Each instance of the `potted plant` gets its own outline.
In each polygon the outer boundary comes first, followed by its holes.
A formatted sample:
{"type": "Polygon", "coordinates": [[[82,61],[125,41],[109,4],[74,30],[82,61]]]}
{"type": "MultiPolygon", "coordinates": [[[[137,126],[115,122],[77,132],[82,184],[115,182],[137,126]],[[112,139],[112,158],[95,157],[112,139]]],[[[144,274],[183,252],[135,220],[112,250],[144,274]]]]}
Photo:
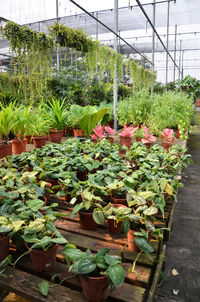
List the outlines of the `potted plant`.
{"type": "Polygon", "coordinates": [[[93,230],[97,228],[98,226],[96,222],[94,221],[93,216],[93,211],[98,205],[105,204],[100,196],[95,195],[95,186],[94,186],[87,181],[86,181],[83,187],[75,192],[72,193],[72,199],[69,203],[74,204],[77,200],[78,198],[79,203],[74,207],[72,212],[70,216],[72,219],[78,212],[79,214],[80,222],[80,226],[82,229],[93,230]]]}
{"type": "Polygon", "coordinates": [[[96,142],[102,140],[100,139],[105,138],[111,142],[109,143],[113,144],[114,141],[113,134],[114,136],[116,131],[109,126],[106,126],[102,127],[100,123],[95,129],[93,129],[94,134],[92,134],[90,135],[93,140],[94,141],[96,142]]]}
{"type": "Polygon", "coordinates": [[[132,212],[132,208],[128,208],[124,205],[118,204],[113,204],[109,203],[108,205],[103,208],[104,207],[95,208],[93,213],[93,217],[97,224],[102,224],[103,226],[105,221],[106,221],[108,228],[109,232],[112,233],[118,233],[118,234],[122,232],[122,224],[125,215],[125,217],[132,212]],[[103,216],[104,218],[104,219],[102,218],[103,216]],[[102,211],[102,215],[101,213],[102,211]]]}
{"type": "Polygon", "coordinates": [[[49,133],[49,140],[52,142],[57,143],[61,143],[61,139],[63,135],[63,133],[67,120],[68,116],[68,112],[66,108],[65,101],[64,99],[62,102],[59,100],[52,99],[51,102],[48,103],[48,106],[50,110],[49,112],[50,120],[49,119],[50,127],[52,128],[49,133]]]}
{"type": "Polygon", "coordinates": [[[8,217],[4,216],[0,216],[0,262],[3,260],[8,256],[9,252],[9,234],[12,232],[13,228],[12,220],[8,217]]]}
{"type": "Polygon", "coordinates": [[[15,109],[15,115],[14,119],[15,124],[13,128],[13,131],[16,137],[16,139],[13,139],[12,142],[13,149],[13,153],[17,154],[21,154],[21,153],[26,151],[26,146],[27,142],[26,135],[29,134],[31,124],[33,119],[32,116],[31,107],[29,106],[30,107],[19,106],[21,107],[15,109]]]}
{"type": "Polygon", "coordinates": [[[124,145],[128,148],[130,148],[132,141],[132,137],[137,129],[138,128],[131,127],[127,127],[127,125],[124,125],[123,131],[120,134],[120,142],[122,146],[124,145]]]}
{"type": "Polygon", "coordinates": [[[126,206],[128,205],[126,199],[127,189],[126,189],[123,181],[116,181],[118,182],[113,182],[109,184],[105,187],[106,193],[106,194],[111,200],[113,204],[122,204],[126,206]]]}
{"type": "Polygon", "coordinates": [[[164,142],[162,143],[161,144],[162,147],[165,148],[166,151],[169,151],[169,147],[171,147],[174,143],[175,140],[174,133],[173,129],[170,129],[166,128],[166,130],[165,128],[161,134],[161,137],[164,138],[164,142]]]}
{"type": "Polygon", "coordinates": [[[47,271],[54,269],[56,264],[56,255],[58,244],[66,244],[67,242],[53,224],[57,217],[53,215],[51,210],[51,215],[47,215],[28,222],[24,228],[22,237],[26,243],[27,248],[30,253],[31,260],[33,269],[38,272],[47,271]]]}
{"type": "Polygon", "coordinates": [[[47,137],[47,135],[49,131],[50,126],[49,125],[49,120],[48,122],[45,115],[43,114],[40,115],[36,115],[30,130],[32,137],[33,142],[36,148],[39,148],[45,145],[46,145],[47,137]]]}
{"type": "Polygon", "coordinates": [[[83,135],[82,131],[80,127],[80,120],[82,119],[82,115],[83,107],[73,104],[75,105],[71,105],[69,112],[69,123],[70,123],[74,133],[74,137],[81,136],[83,135]]]}
{"type": "Polygon", "coordinates": [[[135,137],[140,139],[143,144],[148,148],[146,149],[150,149],[150,147],[152,142],[156,142],[156,137],[152,135],[149,133],[149,129],[148,128],[144,126],[145,127],[143,127],[137,131],[136,130],[135,137]],[[139,136],[138,134],[139,131],[139,136]]]}
{"type": "Polygon", "coordinates": [[[125,274],[124,270],[121,266],[121,257],[115,256],[109,254],[110,250],[109,248],[104,248],[100,250],[95,254],[92,254],[89,250],[85,252],[78,249],[70,244],[65,246],[63,252],[66,256],[66,259],[68,264],[69,270],[75,274],[80,276],[80,279],[84,296],[88,301],[95,302],[99,302],[105,300],[109,294],[109,290],[112,291],[116,288],[120,286],[124,281],[125,274]]]}
{"type": "Polygon", "coordinates": [[[8,155],[12,155],[12,144],[8,142],[9,140],[9,135],[12,130],[13,130],[14,124],[14,103],[10,103],[9,106],[5,107],[1,102],[0,105],[0,158],[2,158],[8,155]]]}

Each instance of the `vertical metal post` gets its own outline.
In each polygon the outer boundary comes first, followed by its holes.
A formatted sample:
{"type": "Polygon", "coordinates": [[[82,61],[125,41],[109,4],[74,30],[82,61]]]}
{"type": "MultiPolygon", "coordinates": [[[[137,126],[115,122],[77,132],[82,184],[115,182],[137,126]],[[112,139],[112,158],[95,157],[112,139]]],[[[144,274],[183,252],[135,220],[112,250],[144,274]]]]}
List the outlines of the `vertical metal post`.
{"type": "Polygon", "coordinates": [[[177,38],[177,25],[175,25],[175,34],[174,49],[174,68],[173,81],[175,81],[176,69],[175,62],[176,64],[176,52],[177,38]]]}
{"type": "Polygon", "coordinates": [[[184,50],[182,50],[182,68],[181,72],[182,71],[181,77],[183,80],[184,67],[183,68],[184,64],[184,50]]]}
{"type": "MultiPolygon", "coordinates": [[[[60,61],[59,50],[59,46],[57,42],[57,50],[56,48],[57,52],[57,57],[56,55],[57,59],[57,71],[59,71],[60,65],[60,61]]],[[[56,17],[58,23],[59,21],[59,11],[58,0],[56,0],[56,17]]]]}
{"type": "Polygon", "coordinates": [[[182,44],[182,40],[180,40],[180,46],[179,59],[179,81],[180,79],[181,70],[180,72],[181,65],[181,58],[182,44]]]}
{"type": "MultiPolygon", "coordinates": [[[[155,53],[155,33],[153,28],[152,31],[152,68],[154,72],[155,53]]],[[[153,18],[152,22],[155,29],[155,22],[156,6],[156,0],[153,0],[153,18]]],[[[151,94],[153,94],[153,85],[151,88],[151,94]]]]}
{"type": "MultiPolygon", "coordinates": [[[[98,38],[98,22],[96,20],[96,41],[98,38]]],[[[96,12],[96,17],[98,20],[98,12],[96,12]]]]}
{"type": "MultiPolygon", "coordinates": [[[[113,101],[114,119],[114,129],[117,130],[117,108],[118,90],[118,82],[117,65],[117,60],[115,63],[114,81],[114,97],[113,101]]],[[[114,0],[114,30],[116,34],[118,34],[118,0],[114,0]]],[[[115,35],[114,36],[114,50],[117,51],[118,51],[118,39],[117,35],[115,35]]]]}
{"type": "MultiPolygon", "coordinates": [[[[167,35],[166,46],[168,52],[169,42],[169,21],[170,5],[170,1],[168,1],[167,14],[167,35]]],[[[166,85],[168,81],[168,54],[166,51],[166,85]]]]}

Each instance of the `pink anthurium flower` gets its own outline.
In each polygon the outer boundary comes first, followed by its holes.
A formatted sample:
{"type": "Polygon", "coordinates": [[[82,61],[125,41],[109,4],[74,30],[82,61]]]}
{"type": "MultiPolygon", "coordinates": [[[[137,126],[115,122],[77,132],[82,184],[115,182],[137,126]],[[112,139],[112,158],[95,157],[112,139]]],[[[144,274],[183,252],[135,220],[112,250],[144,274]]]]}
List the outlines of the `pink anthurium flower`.
{"type": "Polygon", "coordinates": [[[125,123],[123,131],[120,133],[120,136],[123,137],[132,137],[137,130],[139,128],[135,127],[137,128],[132,127],[128,127],[125,123]]]}
{"type": "Polygon", "coordinates": [[[161,135],[164,139],[165,142],[171,142],[173,143],[175,139],[174,134],[174,133],[173,129],[169,129],[168,128],[164,129],[162,133],[161,134],[161,135]]]}
{"type": "Polygon", "coordinates": [[[109,126],[106,126],[104,127],[105,133],[106,136],[112,135],[115,135],[116,131],[109,126]]]}
{"type": "Polygon", "coordinates": [[[145,132],[144,138],[141,139],[141,141],[143,144],[148,143],[155,142],[156,141],[156,137],[150,134],[149,133],[149,129],[146,127],[143,128],[145,132]]]}

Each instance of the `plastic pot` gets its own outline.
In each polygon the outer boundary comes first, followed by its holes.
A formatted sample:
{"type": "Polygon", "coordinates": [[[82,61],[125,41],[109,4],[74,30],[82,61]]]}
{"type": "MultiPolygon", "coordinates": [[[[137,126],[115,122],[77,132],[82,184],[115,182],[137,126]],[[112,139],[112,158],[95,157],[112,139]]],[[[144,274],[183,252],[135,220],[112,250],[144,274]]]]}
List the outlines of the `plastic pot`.
{"type": "Polygon", "coordinates": [[[35,137],[33,136],[32,138],[35,148],[41,148],[41,147],[46,145],[47,137],[45,136],[39,136],[35,137]]]}
{"type": "Polygon", "coordinates": [[[139,249],[134,242],[135,237],[134,235],[135,231],[130,229],[128,233],[127,234],[128,246],[129,250],[133,252],[137,252],[138,254],[139,250],[139,249]]]}
{"type": "Polygon", "coordinates": [[[104,300],[108,297],[109,291],[108,286],[109,284],[107,275],[98,277],[85,277],[82,275],[80,275],[80,279],[83,293],[86,299],[91,302],[100,302],[104,300]]]}
{"type": "Polygon", "coordinates": [[[57,143],[61,143],[61,140],[63,136],[64,131],[62,130],[51,130],[48,136],[49,137],[49,141],[52,142],[57,143]]]}
{"type": "Polygon", "coordinates": [[[111,200],[112,204],[118,204],[128,206],[126,198],[118,198],[111,196],[111,200]]]}
{"type": "Polygon", "coordinates": [[[162,144],[161,142],[161,146],[168,152],[169,150],[169,146],[170,148],[173,144],[167,142],[163,142],[162,144]]]}
{"type": "Polygon", "coordinates": [[[82,136],[83,133],[81,129],[73,129],[74,137],[82,136]]]}
{"type": "Polygon", "coordinates": [[[5,236],[7,237],[0,238],[0,262],[6,258],[8,256],[9,252],[9,237],[5,236]]]}
{"type": "Polygon", "coordinates": [[[9,155],[12,155],[12,143],[7,143],[9,144],[0,144],[0,159],[9,155]]]}
{"type": "Polygon", "coordinates": [[[130,137],[124,137],[120,136],[120,142],[122,146],[124,145],[128,148],[130,148],[132,143],[132,138],[130,137]]]}
{"type": "Polygon", "coordinates": [[[26,242],[26,245],[29,251],[30,251],[30,255],[31,259],[32,267],[35,271],[40,272],[45,271],[49,271],[54,269],[56,265],[56,256],[58,244],[56,244],[45,251],[43,250],[35,250],[37,249],[30,250],[26,242]]]}
{"type": "Polygon", "coordinates": [[[81,229],[92,230],[96,229],[98,226],[98,224],[94,221],[93,217],[93,213],[91,212],[87,212],[79,211],[80,227],[81,229]]]}
{"type": "MultiPolygon", "coordinates": [[[[122,223],[122,221],[119,221],[118,223],[113,219],[107,219],[107,223],[108,229],[110,233],[119,234],[123,231],[121,229],[122,223]]],[[[114,204],[112,205],[116,208],[120,208],[121,207],[126,208],[126,206],[122,204],[114,204]]]]}
{"type": "Polygon", "coordinates": [[[31,135],[27,135],[26,138],[27,140],[27,144],[31,144],[31,140],[32,136],[31,135]]]}
{"type": "Polygon", "coordinates": [[[26,148],[27,140],[26,138],[22,140],[14,139],[12,141],[13,153],[16,154],[21,154],[22,152],[26,152],[26,148]]]}

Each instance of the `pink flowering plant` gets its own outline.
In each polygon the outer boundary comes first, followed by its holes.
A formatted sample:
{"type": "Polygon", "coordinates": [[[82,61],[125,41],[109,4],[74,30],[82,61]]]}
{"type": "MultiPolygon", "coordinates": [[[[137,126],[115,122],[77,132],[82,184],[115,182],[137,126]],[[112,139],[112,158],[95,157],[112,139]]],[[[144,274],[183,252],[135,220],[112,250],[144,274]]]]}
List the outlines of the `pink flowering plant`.
{"type": "Polygon", "coordinates": [[[174,133],[173,129],[170,129],[166,128],[166,130],[165,128],[161,134],[161,137],[164,138],[164,142],[166,143],[170,143],[173,144],[175,139],[174,134],[174,133]]]}
{"type": "Polygon", "coordinates": [[[141,140],[142,143],[145,144],[149,143],[156,142],[156,137],[149,133],[149,129],[146,127],[143,128],[144,132],[144,136],[141,140]]]}
{"type": "Polygon", "coordinates": [[[132,137],[137,130],[139,128],[135,127],[128,127],[126,124],[122,127],[124,127],[122,132],[120,134],[121,137],[128,138],[132,137]]]}
{"type": "Polygon", "coordinates": [[[107,138],[112,136],[115,135],[115,130],[108,126],[102,127],[100,123],[98,126],[97,124],[97,127],[93,129],[94,134],[91,135],[91,138],[94,140],[100,140],[102,138],[107,138]]]}

